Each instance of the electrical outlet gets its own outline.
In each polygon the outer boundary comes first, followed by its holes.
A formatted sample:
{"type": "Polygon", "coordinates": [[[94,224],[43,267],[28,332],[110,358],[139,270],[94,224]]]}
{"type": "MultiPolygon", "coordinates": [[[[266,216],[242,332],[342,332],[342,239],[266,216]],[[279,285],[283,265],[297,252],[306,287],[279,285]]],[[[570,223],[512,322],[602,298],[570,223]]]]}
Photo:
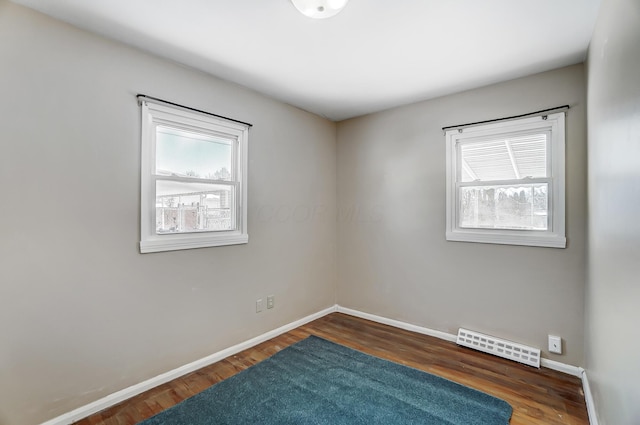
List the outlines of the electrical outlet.
{"type": "Polygon", "coordinates": [[[562,354],[562,341],[561,337],[552,335],[548,335],[548,346],[549,352],[558,354],[562,354]]]}
{"type": "Polygon", "coordinates": [[[275,295],[271,295],[267,297],[267,309],[270,309],[274,308],[275,295]]]}
{"type": "Polygon", "coordinates": [[[257,301],[256,299],[256,313],[262,312],[263,310],[263,301],[262,299],[258,299],[257,301]]]}

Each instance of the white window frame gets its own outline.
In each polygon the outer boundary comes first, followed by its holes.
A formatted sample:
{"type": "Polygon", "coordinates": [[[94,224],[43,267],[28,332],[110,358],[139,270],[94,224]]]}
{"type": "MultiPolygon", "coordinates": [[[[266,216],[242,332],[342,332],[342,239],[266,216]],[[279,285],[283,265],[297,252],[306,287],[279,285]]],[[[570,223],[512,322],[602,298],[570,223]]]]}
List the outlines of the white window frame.
{"type": "MultiPolygon", "coordinates": [[[[153,100],[141,98],[141,206],[141,229],[140,252],[145,253],[242,244],[248,243],[247,218],[247,193],[248,135],[249,125],[153,100]],[[230,231],[208,231],[188,233],[157,234],[155,217],[156,211],[156,184],[155,165],[156,127],[162,125],[209,135],[215,135],[232,141],[232,172],[232,183],[235,187],[234,205],[235,229],[230,231]]],[[[172,180],[171,177],[161,176],[166,180],[172,180]]],[[[185,181],[185,179],[172,178],[177,181],[185,181]]]]}
{"type": "MultiPolygon", "coordinates": [[[[452,241],[532,246],[560,248],[566,248],[565,225],[565,113],[561,112],[544,116],[537,116],[474,126],[461,129],[446,130],[446,240],[452,241]],[[459,226],[459,199],[461,176],[459,146],[464,143],[502,137],[514,134],[532,131],[550,133],[550,144],[547,154],[550,165],[548,210],[549,227],[547,231],[531,230],[491,229],[463,228],[459,226]]],[[[526,185],[527,179],[516,180],[526,185]]]]}

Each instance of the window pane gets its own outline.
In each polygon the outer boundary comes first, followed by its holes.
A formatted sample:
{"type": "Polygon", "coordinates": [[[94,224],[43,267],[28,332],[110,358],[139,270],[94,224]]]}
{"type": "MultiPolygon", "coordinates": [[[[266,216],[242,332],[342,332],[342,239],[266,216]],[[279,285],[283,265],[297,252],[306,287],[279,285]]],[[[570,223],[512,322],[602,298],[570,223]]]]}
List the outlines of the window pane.
{"type": "Polygon", "coordinates": [[[500,185],[464,187],[460,188],[460,221],[459,226],[465,228],[480,228],[526,230],[548,230],[548,183],[539,184],[504,186],[500,185]]]}
{"type": "Polygon", "coordinates": [[[547,167],[547,134],[542,133],[502,138],[488,141],[464,143],[460,145],[461,177],[461,182],[507,180],[522,179],[527,177],[536,178],[548,176],[547,167]]]}
{"type": "Polygon", "coordinates": [[[158,126],[156,130],[156,175],[174,175],[184,177],[194,177],[230,181],[232,168],[232,146],[231,141],[204,134],[200,134],[162,126],[158,126]]]}
{"type": "Polygon", "coordinates": [[[224,231],[235,230],[235,224],[233,219],[234,199],[234,186],[198,183],[189,183],[161,180],[156,180],[156,233],[160,234],[211,231],[224,231]]]}

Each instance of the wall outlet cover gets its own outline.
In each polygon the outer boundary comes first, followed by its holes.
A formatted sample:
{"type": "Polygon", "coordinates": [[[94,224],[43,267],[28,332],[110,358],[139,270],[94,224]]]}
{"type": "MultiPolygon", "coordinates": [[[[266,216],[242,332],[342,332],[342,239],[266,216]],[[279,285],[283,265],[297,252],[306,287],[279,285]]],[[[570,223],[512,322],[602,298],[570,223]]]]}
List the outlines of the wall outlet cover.
{"type": "Polygon", "coordinates": [[[558,354],[562,354],[562,341],[561,337],[552,335],[548,335],[548,346],[549,352],[558,354]]]}

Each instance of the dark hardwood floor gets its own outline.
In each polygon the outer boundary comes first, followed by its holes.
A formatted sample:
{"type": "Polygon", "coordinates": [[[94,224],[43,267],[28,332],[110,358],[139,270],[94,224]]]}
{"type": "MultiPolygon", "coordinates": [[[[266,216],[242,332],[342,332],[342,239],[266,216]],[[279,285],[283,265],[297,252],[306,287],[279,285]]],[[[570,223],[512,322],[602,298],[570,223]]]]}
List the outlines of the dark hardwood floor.
{"type": "Polygon", "coordinates": [[[544,368],[538,369],[461,347],[453,343],[432,337],[403,330],[338,313],[333,313],[223,360],[148,391],[76,423],[81,425],[110,424],[135,424],[261,361],[288,346],[310,335],[315,335],[369,354],[429,372],[488,393],[507,401],[514,408],[510,425],[553,425],[558,424],[589,425],[581,382],[578,378],[544,368]]]}

